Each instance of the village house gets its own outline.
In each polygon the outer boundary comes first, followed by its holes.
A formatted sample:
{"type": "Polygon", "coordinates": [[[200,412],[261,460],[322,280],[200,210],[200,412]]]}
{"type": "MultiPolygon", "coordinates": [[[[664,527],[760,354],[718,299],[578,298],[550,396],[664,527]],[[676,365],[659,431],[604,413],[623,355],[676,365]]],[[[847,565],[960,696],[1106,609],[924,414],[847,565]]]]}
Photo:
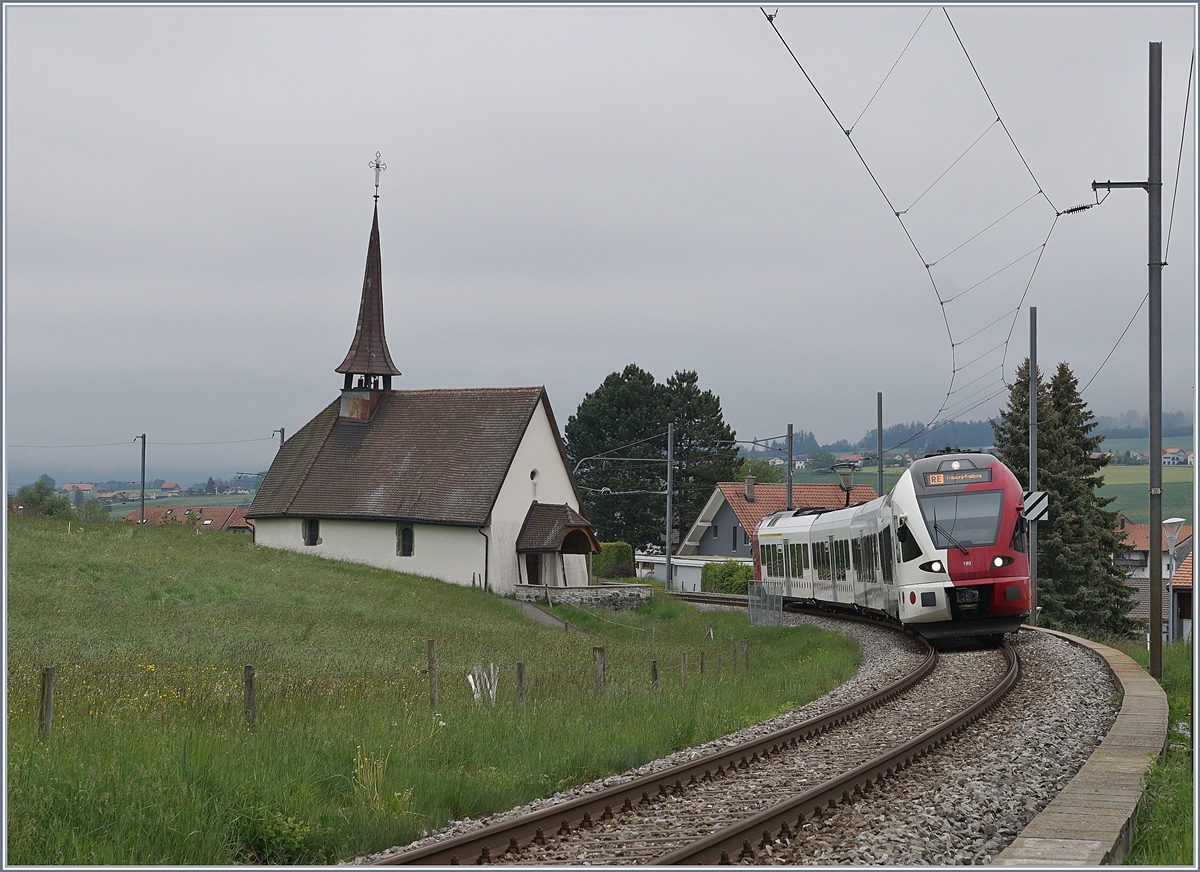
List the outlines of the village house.
{"type": "Polygon", "coordinates": [[[1181,448],[1164,448],[1162,455],[1162,466],[1180,466],[1189,465],[1190,456],[1191,452],[1181,448]]]}
{"type": "MultiPolygon", "coordinates": [[[[744,482],[719,482],[672,558],[672,586],[681,590],[700,590],[701,574],[706,563],[735,560],[749,564],[753,562],[751,536],[764,516],[786,509],[786,484],[757,482],[751,474],[744,482]]],[[[846,493],[836,484],[792,484],[793,509],[839,509],[846,504],[846,493]]],[[[652,576],[662,581],[665,577],[665,556],[640,553],[636,555],[638,576],[652,576]]],[[[850,494],[851,503],[865,502],[876,498],[875,489],[866,485],[854,485],[850,494]]]]}
{"type": "MultiPolygon", "coordinates": [[[[1134,604],[1129,616],[1145,626],[1149,621],[1149,594],[1150,590],[1149,571],[1150,529],[1148,525],[1132,523],[1124,514],[1117,513],[1117,529],[1124,535],[1122,552],[1114,555],[1114,563],[1125,572],[1130,586],[1133,590],[1134,604]]],[[[1191,608],[1191,585],[1177,589],[1171,581],[1173,573],[1192,552],[1193,527],[1181,524],[1177,537],[1174,554],[1170,552],[1169,542],[1165,532],[1161,532],[1162,582],[1162,595],[1164,626],[1169,615],[1173,623],[1172,632],[1175,638],[1182,637],[1185,619],[1190,634],[1191,608]]]]}
{"type": "MultiPolygon", "coordinates": [[[[176,523],[194,526],[198,529],[206,530],[240,532],[253,532],[254,524],[246,515],[247,510],[243,508],[223,507],[150,506],[145,509],[145,524],[149,526],[158,526],[176,523]]],[[[137,524],[141,518],[141,508],[124,514],[122,520],[137,524]]]]}
{"type": "Polygon", "coordinates": [[[377,194],[358,320],[348,353],[335,371],[344,376],[341,394],[282,444],[247,513],[253,521],[256,544],[362,563],[508,594],[523,586],[588,586],[592,556],[600,546],[586,517],[544,387],[393,390],[392,378],[402,375],[391,359],[384,332],[377,194]]]}

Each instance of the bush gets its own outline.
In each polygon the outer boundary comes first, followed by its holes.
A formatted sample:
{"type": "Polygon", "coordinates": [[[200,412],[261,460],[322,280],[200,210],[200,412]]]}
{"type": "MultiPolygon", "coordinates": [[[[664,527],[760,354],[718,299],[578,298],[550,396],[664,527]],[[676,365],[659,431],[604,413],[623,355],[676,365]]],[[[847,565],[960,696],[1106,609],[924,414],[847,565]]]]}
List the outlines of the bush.
{"type": "Polygon", "coordinates": [[[753,567],[733,560],[729,560],[721,563],[708,563],[702,568],[701,583],[701,590],[706,592],[736,594],[745,595],[748,591],[748,584],[753,575],[753,567]]]}
{"type": "Polygon", "coordinates": [[[634,556],[631,544],[624,542],[601,543],[601,552],[593,560],[592,568],[593,576],[601,578],[634,577],[634,556]]]}

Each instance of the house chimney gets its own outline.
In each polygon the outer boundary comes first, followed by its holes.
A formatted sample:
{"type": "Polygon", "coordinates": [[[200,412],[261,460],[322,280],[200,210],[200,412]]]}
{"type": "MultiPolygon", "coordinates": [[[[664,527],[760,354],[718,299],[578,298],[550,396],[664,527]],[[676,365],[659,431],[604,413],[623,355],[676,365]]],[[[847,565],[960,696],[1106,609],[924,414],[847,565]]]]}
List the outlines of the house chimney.
{"type": "Polygon", "coordinates": [[[747,474],[745,482],[745,498],[746,502],[751,503],[755,502],[755,485],[756,479],[753,474],[747,474]]]}

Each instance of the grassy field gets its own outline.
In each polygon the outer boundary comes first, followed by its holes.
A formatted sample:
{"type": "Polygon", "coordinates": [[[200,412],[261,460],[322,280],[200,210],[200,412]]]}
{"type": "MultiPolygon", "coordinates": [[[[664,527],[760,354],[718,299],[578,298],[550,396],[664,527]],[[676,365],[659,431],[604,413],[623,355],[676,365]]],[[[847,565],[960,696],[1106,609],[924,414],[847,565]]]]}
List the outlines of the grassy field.
{"type": "MultiPolygon", "coordinates": [[[[1148,436],[1137,438],[1105,439],[1099,450],[1107,451],[1122,454],[1126,451],[1133,451],[1143,455],[1147,453],[1149,444],[1148,436]]],[[[1162,443],[1164,448],[1182,448],[1190,450],[1192,446],[1192,436],[1182,437],[1164,437],[1162,443]]]]}
{"type": "Polygon", "coordinates": [[[325,863],[403,843],[454,818],[487,814],[736,730],[814,698],[854,674],[859,655],[850,641],[812,629],[750,629],[743,614],[702,612],[665,598],[631,614],[576,615],[595,635],[568,634],[529,623],[504,601],[479,590],[303,555],[256,548],[246,537],[124,525],[72,526],[52,520],[9,519],[8,568],[8,860],[17,865],[136,864],[325,863]],[[40,669],[56,667],[54,726],[49,742],[39,741],[36,728],[40,669]],[[257,669],[257,729],[246,729],[243,702],[243,666],[257,669]],[[496,700],[475,702],[465,677],[477,666],[487,675],[497,669],[496,700]],[[431,712],[426,668],[428,639],[437,640],[439,707],[431,712]],[[592,646],[605,645],[609,682],[601,691],[592,679],[592,646]],[[733,670],[729,654],[742,638],[749,638],[752,668],[733,670]],[[516,700],[516,663],[526,663],[527,698],[516,700]],[[679,663],[686,650],[692,663],[687,689],[681,687],[679,663]],[[659,661],[660,692],[650,690],[649,663],[659,661]],[[708,667],[702,680],[695,671],[702,650],[708,667]]]}
{"type": "MultiPolygon", "coordinates": [[[[166,497],[152,500],[148,498],[146,502],[147,509],[152,506],[173,507],[179,506],[198,507],[212,506],[217,507],[249,507],[253,494],[207,495],[191,496],[166,497]]],[[[132,511],[138,511],[140,501],[135,500],[131,502],[110,505],[109,509],[110,519],[119,520],[132,511]]]]}
{"type": "MultiPolygon", "coordinates": [[[[1131,848],[1124,861],[1128,865],[1171,865],[1195,868],[1193,833],[1194,807],[1191,724],[1192,714],[1193,659],[1191,642],[1187,641],[1163,645],[1163,678],[1161,683],[1167,694],[1169,707],[1169,731],[1167,751],[1152,769],[1147,783],[1144,802],[1135,821],[1131,848]]],[[[1148,653],[1144,642],[1131,643],[1106,641],[1118,647],[1147,669],[1148,653]]]]}
{"type": "MultiPolygon", "coordinates": [[[[1104,469],[1105,485],[1099,491],[1101,497],[1116,497],[1113,503],[1106,507],[1108,511],[1120,511],[1136,523],[1148,524],[1148,498],[1149,466],[1109,466],[1104,469]]],[[[1194,517],[1192,482],[1193,469],[1189,467],[1164,467],[1163,472],[1163,495],[1162,500],[1163,518],[1182,517],[1192,524],[1194,517]]]]}

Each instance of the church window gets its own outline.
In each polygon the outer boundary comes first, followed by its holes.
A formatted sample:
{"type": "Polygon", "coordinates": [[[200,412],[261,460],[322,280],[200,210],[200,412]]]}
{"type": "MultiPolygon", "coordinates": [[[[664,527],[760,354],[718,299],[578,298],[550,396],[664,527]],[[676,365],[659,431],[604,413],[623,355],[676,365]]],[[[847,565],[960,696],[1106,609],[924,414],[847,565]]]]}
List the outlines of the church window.
{"type": "Polygon", "coordinates": [[[315,519],[306,519],[302,521],[302,530],[305,546],[316,546],[319,542],[319,520],[315,519]]]}
{"type": "Polygon", "coordinates": [[[412,526],[397,525],[397,556],[408,557],[413,556],[414,550],[414,534],[412,526]]]}

